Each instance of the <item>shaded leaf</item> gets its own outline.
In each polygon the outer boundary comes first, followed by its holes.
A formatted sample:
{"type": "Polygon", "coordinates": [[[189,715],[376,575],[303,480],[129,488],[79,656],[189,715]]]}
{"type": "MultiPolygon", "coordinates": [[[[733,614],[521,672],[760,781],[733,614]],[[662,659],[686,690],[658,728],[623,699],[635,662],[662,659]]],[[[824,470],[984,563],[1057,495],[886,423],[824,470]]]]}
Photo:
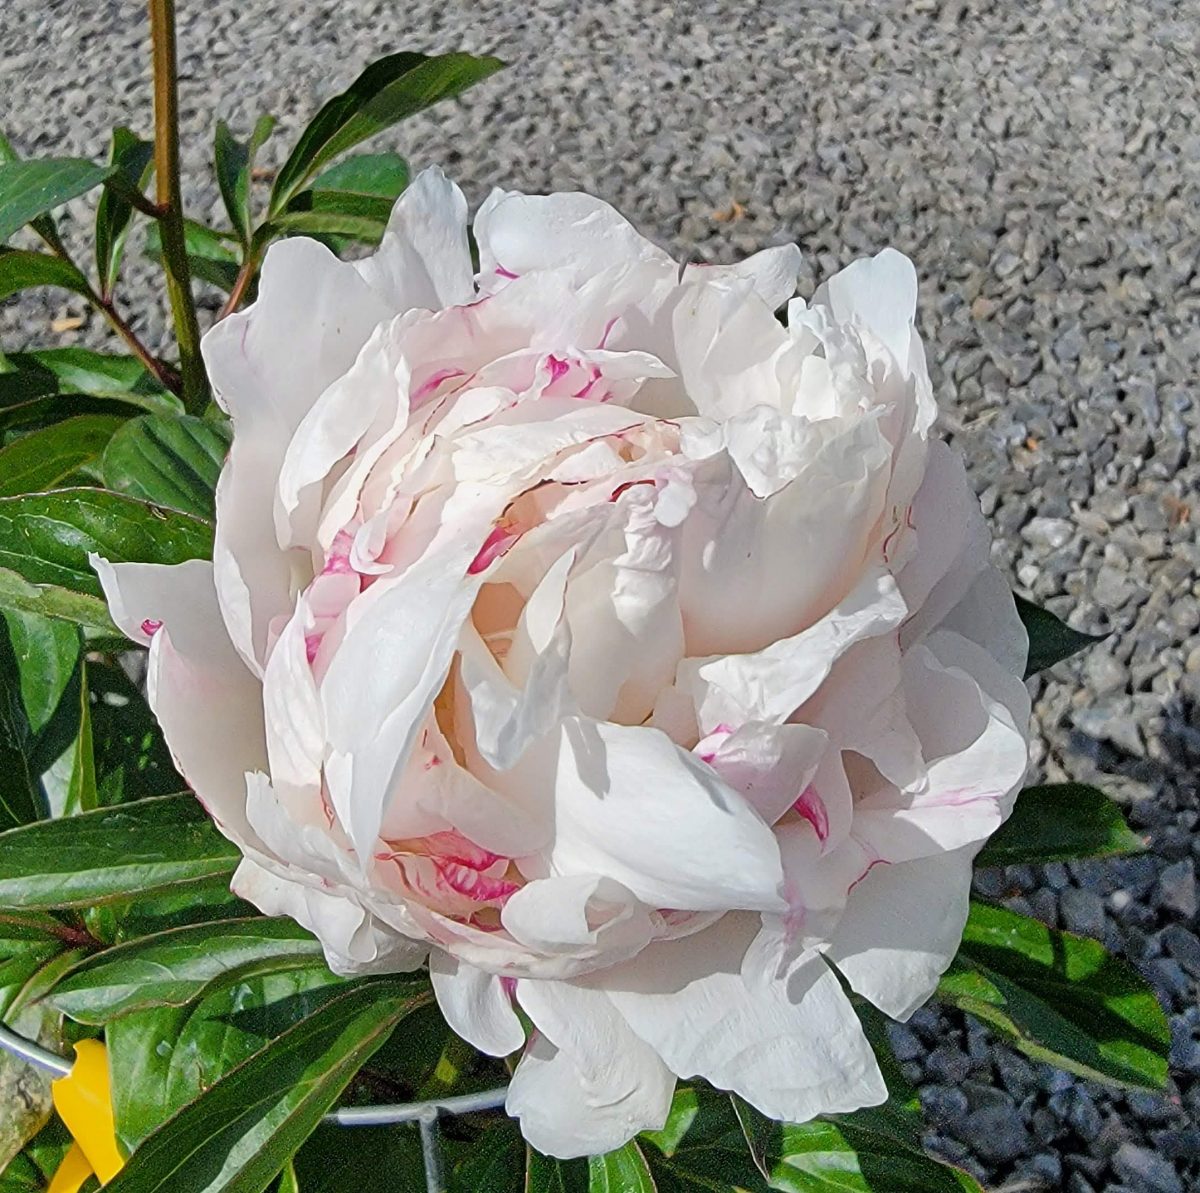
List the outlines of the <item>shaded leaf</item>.
{"type": "MultiPolygon", "coordinates": [[[[298,1186],[302,1193],[392,1193],[423,1191],[426,1187],[419,1137],[413,1128],[382,1127],[345,1129],[334,1125],[321,1125],[308,1139],[294,1158],[298,1186]]],[[[491,1184],[484,1182],[462,1187],[464,1193],[507,1193],[521,1188],[519,1177],[516,1185],[491,1184]]]]}
{"type": "Polygon", "coordinates": [[[177,885],[231,874],[240,856],[235,846],[221,837],[194,796],[184,793],[142,800],[112,808],[101,808],[62,820],[44,821],[0,833],[0,905],[14,908],[43,909],[82,906],[166,890],[177,885]]]}
{"type": "Polygon", "coordinates": [[[45,397],[77,394],[131,404],[150,411],[163,410],[170,412],[182,409],[179,400],[165,390],[137,359],[131,356],[102,354],[78,346],[6,354],[0,361],[0,367],[7,366],[8,371],[0,372],[0,408],[32,402],[45,397]]]}
{"type": "MultiPolygon", "coordinates": [[[[20,666],[14,650],[6,619],[0,619],[0,828],[20,826],[36,819],[42,813],[38,773],[33,758],[36,742],[35,734],[30,724],[23,697],[20,666]]],[[[0,842],[4,839],[4,833],[0,832],[0,842]]],[[[0,898],[0,907],[7,901],[0,898]]]]}
{"type": "Polygon", "coordinates": [[[90,288],[86,278],[76,267],[58,257],[42,252],[4,248],[0,248],[0,301],[26,289],[45,287],[57,287],[85,295],[89,294],[90,288]]]}
{"type": "Polygon", "coordinates": [[[1106,635],[1095,636],[1073,629],[1049,611],[1021,597],[1014,594],[1017,609],[1029,637],[1029,655],[1026,670],[1026,678],[1049,668],[1095,643],[1103,640],[1106,635]]]}
{"type": "Polygon", "coordinates": [[[12,569],[32,583],[56,584],[80,592],[102,595],[99,582],[88,561],[88,553],[93,551],[114,562],[180,563],[192,558],[211,558],[212,525],[189,515],[151,505],[120,494],[90,489],[63,489],[56,492],[0,498],[0,567],[12,569]]]}
{"type": "Polygon", "coordinates": [[[119,636],[119,632],[109,617],[106,604],[101,598],[72,592],[56,586],[31,584],[12,570],[0,568],[0,612],[30,613],[69,622],[104,635],[119,636]]]}
{"type": "Polygon", "coordinates": [[[398,52],[370,64],[347,89],[327,102],[308,125],[276,177],[271,196],[270,212],[277,215],[311,176],[338,155],[400,121],[442,99],[455,95],[498,70],[503,65],[498,59],[457,53],[435,56],[398,52]]]}
{"type": "Polygon", "coordinates": [[[229,424],[185,415],[148,415],[127,421],[106,446],[102,464],[105,483],[111,489],[209,520],[215,516],[214,495],[217,480],[231,440],[229,424]]]}
{"type": "MultiPolygon", "coordinates": [[[[112,186],[106,186],[97,205],[95,224],[95,255],[101,293],[110,294],[118,276],[128,230],[134,209],[130,201],[112,186]]],[[[141,191],[145,186],[152,169],[154,147],[152,142],[143,140],[126,127],[118,127],[113,130],[109,158],[114,175],[123,179],[126,186],[141,191]]]]}
{"type": "Polygon", "coordinates": [[[332,999],[223,1077],[142,1142],[120,1174],[106,1186],[106,1193],[216,1193],[227,1190],[260,1191],[304,1142],[359,1069],[406,1015],[429,996],[415,980],[361,984],[332,999]]]}
{"type": "Polygon", "coordinates": [[[1084,784],[1065,783],[1030,787],[1021,792],[1010,817],[992,837],[976,859],[978,866],[1042,863],[1088,857],[1103,857],[1142,852],[1146,850],[1146,842],[1129,828],[1118,806],[1102,791],[1084,784]]]}
{"type": "MultiPolygon", "coordinates": [[[[220,233],[195,221],[185,219],[185,247],[191,272],[197,278],[227,292],[232,289],[240,267],[237,253],[220,233]]],[[[157,226],[152,226],[146,237],[146,253],[162,261],[161,238],[157,226]]]]}
{"type": "Polygon", "coordinates": [[[52,998],[56,1006],[78,1022],[98,1025],[134,1010],[160,1006],[182,1006],[232,981],[289,969],[311,968],[322,960],[322,950],[314,936],[290,919],[259,917],[225,920],[173,929],[111,948],[91,957],[58,986],[52,998]]]}
{"type": "Polygon", "coordinates": [[[58,422],[15,440],[0,449],[0,498],[52,488],[98,457],[124,420],[120,416],[98,415],[81,415],[58,422]]]}
{"type": "Polygon", "coordinates": [[[43,158],[26,160],[11,160],[0,163],[0,243],[6,242],[22,226],[100,185],[112,172],[112,167],[74,158],[43,158]]]}
{"type": "Polygon", "coordinates": [[[588,1193],[589,1176],[587,1159],[561,1160],[545,1156],[528,1147],[525,1183],[525,1193],[588,1193]]]}
{"type": "Polygon", "coordinates": [[[1098,941],[1051,929],[1032,918],[973,900],[959,955],[939,985],[939,997],[987,1022],[1029,1055],[1089,1078],[1123,1086],[1160,1089],[1166,1080],[1170,1034],[1165,1016],[1152,989],[1131,967],[1108,953],[1098,941]]]}
{"type": "Polygon", "coordinates": [[[175,1113],[229,1071],[261,1049],[266,1042],[303,1019],[344,988],[344,982],[322,967],[246,979],[216,990],[193,1005],[135,1011],[111,1022],[106,1030],[113,1081],[115,1117],[119,1138],[131,1150],[175,1113]],[[255,1010],[262,1014],[256,1022],[246,1016],[255,1010]]]}
{"type": "Polygon", "coordinates": [[[623,1147],[600,1156],[593,1156],[588,1158],[588,1193],[656,1193],[656,1186],[641,1150],[634,1141],[623,1147]]]}
{"type": "Polygon", "coordinates": [[[160,730],[143,695],[119,666],[102,665],[92,662],[88,669],[91,698],[91,715],[99,803],[109,805],[145,797],[172,794],[185,788],[184,780],[176,771],[160,730]]]}

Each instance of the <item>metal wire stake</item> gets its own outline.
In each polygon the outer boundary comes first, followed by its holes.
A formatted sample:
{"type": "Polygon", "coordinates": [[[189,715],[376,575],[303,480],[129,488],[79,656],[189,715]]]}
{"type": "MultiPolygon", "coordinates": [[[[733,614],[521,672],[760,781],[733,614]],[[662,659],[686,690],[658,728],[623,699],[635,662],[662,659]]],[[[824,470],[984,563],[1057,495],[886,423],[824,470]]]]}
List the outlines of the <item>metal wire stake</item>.
{"type": "MultiPolygon", "coordinates": [[[[338,1108],[326,1114],[321,1121],[346,1127],[379,1126],[416,1122],[419,1126],[427,1193],[445,1193],[444,1169],[439,1139],[438,1120],[442,1114],[454,1115],[499,1108],[506,1102],[507,1086],[481,1092],[413,1103],[338,1108]]],[[[72,1066],[70,1061],[13,1032],[0,1023],[0,1048],[39,1068],[61,1077],[70,1074],[72,1066]]]]}

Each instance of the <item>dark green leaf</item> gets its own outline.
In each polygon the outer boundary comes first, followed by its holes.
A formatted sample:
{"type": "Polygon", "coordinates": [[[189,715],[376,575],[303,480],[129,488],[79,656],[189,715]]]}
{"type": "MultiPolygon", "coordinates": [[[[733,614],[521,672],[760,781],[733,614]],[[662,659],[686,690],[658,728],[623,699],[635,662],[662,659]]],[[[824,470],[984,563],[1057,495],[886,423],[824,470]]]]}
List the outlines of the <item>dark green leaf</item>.
{"type": "Polygon", "coordinates": [[[181,408],[178,399],[168,393],[137,359],[131,356],[107,355],[76,346],[8,354],[4,359],[10,371],[0,373],[0,407],[54,395],[82,394],[96,398],[124,402],[152,411],[172,412],[181,408]]]}
{"type": "Polygon", "coordinates": [[[0,163],[0,243],[6,242],[22,226],[100,185],[112,172],[112,167],[72,158],[44,158],[28,160],[14,160],[0,163]]]}
{"type": "Polygon", "coordinates": [[[115,493],[90,489],[64,489],[49,493],[0,498],[0,566],[16,571],[31,583],[55,584],[77,591],[101,595],[99,582],[87,559],[92,551],[113,562],[148,562],[174,565],[190,559],[211,557],[212,525],[186,514],[152,505],[115,493]]]}
{"type": "Polygon", "coordinates": [[[28,723],[34,736],[43,734],[77,672],[80,660],[81,642],[78,629],[62,621],[53,621],[32,614],[10,613],[5,615],[11,642],[20,667],[20,690],[28,723]]]}
{"type": "Polygon", "coordinates": [[[189,792],[91,811],[66,819],[40,822],[0,833],[0,906],[30,909],[62,908],[106,902],[231,874],[239,857],[237,848],[221,837],[198,802],[189,792]]]}
{"type": "Polygon", "coordinates": [[[1014,594],[1017,610],[1029,636],[1029,655],[1026,670],[1026,678],[1049,668],[1095,643],[1103,640],[1106,635],[1095,636],[1073,629],[1050,612],[1021,597],[1014,594]]]}
{"type": "Polygon", "coordinates": [[[1029,1055],[1089,1078],[1125,1086],[1160,1089],[1166,1079],[1170,1036],[1167,1020],[1151,988],[1133,969],[1107,952],[1097,941],[1050,929],[1036,920],[1000,908],[973,901],[960,952],[939,986],[939,997],[992,1025],[1029,1055]]]}
{"type": "Polygon", "coordinates": [[[0,449],[0,498],[52,488],[98,457],[124,420],[116,416],[102,415],[82,415],[54,424],[17,439],[0,449]]]}
{"type": "MultiPolygon", "coordinates": [[[[185,246],[191,271],[195,277],[227,292],[232,289],[240,267],[237,253],[220,233],[215,230],[191,220],[185,220],[185,246]]],[[[157,226],[152,226],[146,237],[146,250],[149,255],[162,259],[161,239],[157,226]]]]}
{"type": "MultiPolygon", "coordinates": [[[[294,1159],[299,1190],[304,1193],[417,1193],[426,1187],[419,1137],[414,1128],[383,1127],[346,1129],[333,1125],[322,1125],[311,1135],[294,1159]]],[[[488,1183],[486,1179],[478,1183],[454,1187],[457,1193],[514,1193],[522,1188],[519,1174],[516,1184],[488,1183]]],[[[523,1168],[523,1147],[518,1175],[523,1168]]],[[[484,1147],[485,1135],[476,1146],[484,1147]]]]}
{"type": "Polygon", "coordinates": [[[243,244],[249,246],[252,230],[252,222],[250,208],[250,184],[254,161],[258,151],[269,136],[274,126],[273,117],[263,115],[257,122],[248,142],[241,142],[236,139],[224,121],[218,120],[214,139],[214,162],[219,188],[233,227],[243,244]]]}
{"type": "Polygon", "coordinates": [[[373,245],[381,240],[396,199],[407,185],[409,177],[407,163],[396,153],[352,156],[319,176],[310,188],[295,195],[277,224],[267,225],[266,234],[273,235],[278,231],[302,233],[324,237],[338,247],[350,239],[373,245]]]}
{"type": "MultiPolygon", "coordinates": [[[[0,828],[20,826],[36,819],[42,813],[39,773],[33,760],[36,741],[23,700],[21,669],[14,650],[6,620],[0,617],[0,828]]],[[[0,907],[7,901],[0,897],[0,907]]]]}
{"type": "Polygon", "coordinates": [[[525,1193],[589,1193],[588,1160],[581,1159],[564,1161],[542,1155],[531,1149],[527,1149],[527,1166],[525,1184],[525,1193]]]}
{"type": "Polygon", "coordinates": [[[106,1193],[248,1193],[263,1189],[318,1125],[323,1114],[333,1105],[357,1071],[410,1011],[428,996],[417,982],[400,980],[359,985],[334,998],[223,1077],[141,1143],[119,1175],[106,1186],[106,1193]]]}
{"type": "MultiPolygon", "coordinates": [[[[127,233],[134,209],[130,201],[111,186],[107,186],[101,196],[97,207],[95,223],[95,242],[97,274],[100,279],[102,294],[110,294],[118,276],[127,233]]],[[[113,131],[109,159],[115,176],[119,176],[127,187],[142,191],[149,177],[152,166],[154,148],[152,142],[142,140],[128,128],[118,127],[113,131]]]]}
{"type": "Polygon", "coordinates": [[[764,1117],[745,1103],[735,1099],[736,1110],[755,1161],[770,1188],[787,1193],[849,1193],[983,1193],[979,1184],[966,1173],[932,1158],[919,1148],[889,1133],[853,1125],[853,1116],[841,1116],[838,1122],[816,1120],[805,1124],[780,1124],[764,1117]]]}
{"type": "Polygon", "coordinates": [[[0,1193],[44,1193],[74,1140],[57,1117],[51,1117],[46,1125],[28,1145],[21,1154],[0,1171],[0,1193]]]}
{"type": "Polygon", "coordinates": [[[221,986],[252,976],[292,969],[311,968],[322,958],[321,947],[312,935],[290,919],[257,917],[205,923],[171,930],[111,948],[93,956],[59,985],[52,997],[58,1008],[79,1022],[96,1025],[132,1011],[161,1006],[183,1006],[221,986]]]}
{"type": "Polygon", "coordinates": [[[278,215],[309,178],[338,155],[400,121],[442,99],[455,95],[498,70],[503,65],[498,59],[457,53],[429,57],[413,53],[396,53],[369,65],[347,90],[327,102],[309,124],[276,177],[271,197],[270,212],[278,215]]]}
{"type": "Polygon", "coordinates": [[[977,858],[977,864],[985,866],[1041,863],[1087,857],[1103,857],[1142,852],[1146,849],[1146,842],[1130,829],[1117,805],[1102,791],[1084,784],[1064,783],[1030,787],[1021,792],[1010,817],[993,836],[977,858]]]}
{"type": "MultiPolygon", "coordinates": [[[[504,1120],[490,1125],[478,1138],[464,1148],[463,1156],[454,1166],[450,1180],[450,1193],[479,1193],[484,1190],[500,1193],[524,1193],[527,1187],[525,1181],[527,1148],[513,1120],[504,1120]]],[[[329,1193],[336,1193],[334,1188],[330,1187],[329,1193]]]]}
{"type": "Polygon", "coordinates": [[[600,1156],[591,1156],[588,1161],[589,1182],[588,1193],[656,1193],[656,1187],[645,1158],[637,1144],[632,1142],[619,1149],[600,1156]]]}
{"type": "Polygon", "coordinates": [[[118,666],[106,666],[92,662],[87,669],[92,700],[91,715],[94,741],[99,803],[111,805],[148,796],[166,795],[180,790],[186,785],[175,769],[161,733],[144,697],[118,666]]]}
{"type": "Polygon", "coordinates": [[[4,248],[0,248],[0,300],[27,289],[42,287],[58,287],[85,295],[89,294],[89,284],[83,274],[71,264],[55,256],[42,252],[4,248]]]}
{"type": "Polygon", "coordinates": [[[106,485],[113,490],[207,519],[214,518],[214,490],[231,438],[229,424],[185,415],[147,415],[129,421],[113,436],[104,453],[103,472],[106,485]]]}
{"type": "Polygon", "coordinates": [[[165,1007],[133,1012],[111,1022],[106,1030],[113,1080],[114,1109],[119,1137],[130,1150],[214,1082],[345,988],[344,983],[323,967],[246,979],[227,986],[186,1007],[165,1007]]]}

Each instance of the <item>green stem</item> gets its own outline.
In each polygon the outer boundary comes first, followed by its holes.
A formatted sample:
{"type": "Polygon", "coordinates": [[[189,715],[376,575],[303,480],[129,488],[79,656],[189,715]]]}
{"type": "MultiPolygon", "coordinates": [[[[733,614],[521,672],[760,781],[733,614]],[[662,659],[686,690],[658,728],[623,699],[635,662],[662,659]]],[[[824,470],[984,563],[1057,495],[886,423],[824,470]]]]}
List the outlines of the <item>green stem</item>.
{"type": "Polygon", "coordinates": [[[174,0],[149,0],[154,82],[156,196],[169,299],[179,351],[185,408],[193,414],[201,414],[210,397],[208,381],[199,350],[200,334],[191,286],[190,269],[187,256],[180,182],[178,95],[174,0]]]}
{"type": "MultiPolygon", "coordinates": [[[[169,391],[176,394],[181,394],[181,378],[173,369],[150,352],[116,308],[111,297],[102,296],[88,283],[83,295],[95,310],[103,314],[113,328],[148,371],[169,391]]],[[[35,228],[55,255],[83,275],[58,236],[56,230],[51,225],[35,228]]]]}

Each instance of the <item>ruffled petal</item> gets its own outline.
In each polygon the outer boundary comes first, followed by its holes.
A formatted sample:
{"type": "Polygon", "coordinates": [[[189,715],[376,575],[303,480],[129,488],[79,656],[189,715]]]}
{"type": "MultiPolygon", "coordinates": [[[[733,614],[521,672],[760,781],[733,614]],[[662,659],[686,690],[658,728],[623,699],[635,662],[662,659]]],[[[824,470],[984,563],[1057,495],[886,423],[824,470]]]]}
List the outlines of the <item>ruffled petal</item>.
{"type": "Polygon", "coordinates": [[[455,1033],[475,1047],[491,1056],[506,1056],[525,1045],[525,1033],[501,978],[455,958],[436,948],[430,955],[429,966],[431,981],[440,1010],[455,1033]]]}

